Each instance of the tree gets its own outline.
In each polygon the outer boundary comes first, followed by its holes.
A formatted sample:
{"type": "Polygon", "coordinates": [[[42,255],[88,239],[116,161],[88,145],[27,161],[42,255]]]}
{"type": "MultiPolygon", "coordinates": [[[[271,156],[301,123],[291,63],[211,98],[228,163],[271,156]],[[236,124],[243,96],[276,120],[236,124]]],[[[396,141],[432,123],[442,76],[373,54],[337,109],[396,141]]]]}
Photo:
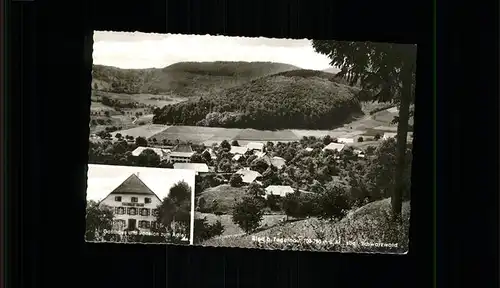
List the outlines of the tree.
{"type": "Polygon", "coordinates": [[[135,140],[136,145],[138,146],[147,147],[148,145],[148,140],[147,142],[146,138],[138,136],[135,140]]]}
{"type": "Polygon", "coordinates": [[[300,212],[300,206],[299,193],[290,193],[285,196],[282,200],[282,208],[286,215],[288,221],[288,217],[300,217],[302,216],[300,212]]]}
{"type": "Polygon", "coordinates": [[[325,192],[320,194],[318,201],[317,203],[321,205],[320,209],[320,213],[321,218],[326,219],[339,219],[343,218],[351,207],[349,202],[349,198],[344,188],[337,185],[333,183],[329,183],[326,188],[325,192]]]}
{"type": "Polygon", "coordinates": [[[198,153],[194,153],[191,157],[190,159],[191,163],[205,163],[204,158],[203,160],[202,154],[198,153]]]}
{"type": "Polygon", "coordinates": [[[160,156],[154,151],[150,149],[146,149],[141,152],[139,156],[137,156],[137,164],[141,166],[150,167],[157,167],[160,163],[160,156]]]}
{"type": "Polygon", "coordinates": [[[113,225],[113,217],[114,219],[113,211],[106,207],[101,207],[94,201],[87,201],[86,206],[86,230],[85,237],[87,241],[97,241],[102,239],[106,230],[111,230],[113,225]]]}
{"type": "Polygon", "coordinates": [[[116,133],[115,136],[116,139],[120,140],[122,138],[122,134],[120,133],[116,133]]]}
{"type": "Polygon", "coordinates": [[[231,149],[231,145],[230,144],[227,140],[223,140],[220,145],[223,149],[229,151],[231,149]]]}
{"type": "Polygon", "coordinates": [[[265,190],[258,184],[254,182],[251,182],[247,189],[247,195],[249,195],[256,198],[260,198],[260,197],[265,195],[265,190]]]}
{"type": "Polygon", "coordinates": [[[399,110],[397,134],[397,159],[394,185],[391,200],[393,220],[401,222],[402,197],[404,170],[406,159],[407,137],[410,113],[410,105],[414,99],[414,92],[416,65],[416,45],[383,43],[313,40],[312,44],[317,53],[327,55],[331,60],[331,65],[339,67],[341,71],[336,75],[346,78],[351,84],[360,83],[362,88],[374,93],[374,100],[381,102],[393,102],[399,104],[399,110]]]}
{"type": "Polygon", "coordinates": [[[269,168],[269,164],[262,158],[258,158],[251,162],[250,167],[253,170],[258,172],[262,174],[269,168]]]}
{"type": "Polygon", "coordinates": [[[194,220],[194,243],[198,244],[209,239],[223,234],[224,230],[224,228],[220,221],[218,220],[213,224],[208,223],[208,222],[205,216],[204,218],[194,220]]]}
{"type": "Polygon", "coordinates": [[[232,187],[241,187],[243,183],[243,181],[241,175],[236,173],[231,175],[229,182],[232,187]]]}
{"type": "Polygon", "coordinates": [[[212,159],[211,155],[208,151],[204,151],[202,154],[202,157],[205,163],[210,163],[212,159]]]}
{"type": "Polygon", "coordinates": [[[110,112],[109,111],[105,111],[104,114],[106,117],[110,117],[110,112]]]}
{"type": "Polygon", "coordinates": [[[164,198],[162,202],[157,209],[158,211],[156,222],[161,229],[156,228],[155,231],[160,233],[165,232],[169,233],[171,236],[181,234],[187,237],[189,234],[191,198],[191,188],[186,182],[180,181],[171,187],[168,197],[164,198]]]}
{"type": "Polygon", "coordinates": [[[263,217],[262,205],[255,197],[245,196],[241,201],[236,203],[233,210],[232,219],[233,223],[237,224],[240,228],[248,234],[255,231],[259,227],[263,217]]]}
{"type": "Polygon", "coordinates": [[[233,146],[239,146],[239,144],[237,140],[233,140],[231,144],[233,146]]]}
{"type": "Polygon", "coordinates": [[[363,142],[364,140],[364,138],[363,137],[359,137],[358,140],[358,142],[363,142]]]}

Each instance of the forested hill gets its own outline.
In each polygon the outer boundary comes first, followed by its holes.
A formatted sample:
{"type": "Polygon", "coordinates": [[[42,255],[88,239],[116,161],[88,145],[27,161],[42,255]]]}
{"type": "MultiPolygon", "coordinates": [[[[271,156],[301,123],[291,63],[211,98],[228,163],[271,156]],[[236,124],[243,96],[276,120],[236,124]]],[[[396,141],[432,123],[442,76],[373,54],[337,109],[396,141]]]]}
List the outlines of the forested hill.
{"type": "Polygon", "coordinates": [[[197,125],[217,127],[267,129],[302,128],[307,129],[328,129],[345,123],[355,114],[361,113],[360,103],[357,97],[359,89],[344,84],[332,74],[319,71],[307,70],[293,70],[264,77],[202,97],[174,105],[169,105],[155,111],[153,122],[159,124],[197,125]]]}
{"type": "Polygon", "coordinates": [[[118,93],[138,94],[142,93],[153,94],[171,94],[182,97],[187,97],[200,96],[210,94],[226,88],[233,87],[257,78],[286,71],[293,70],[298,68],[292,65],[280,63],[264,62],[179,62],[166,67],[162,69],[151,68],[147,69],[122,69],[114,67],[99,65],[93,65],[92,79],[92,88],[96,90],[118,93]]]}

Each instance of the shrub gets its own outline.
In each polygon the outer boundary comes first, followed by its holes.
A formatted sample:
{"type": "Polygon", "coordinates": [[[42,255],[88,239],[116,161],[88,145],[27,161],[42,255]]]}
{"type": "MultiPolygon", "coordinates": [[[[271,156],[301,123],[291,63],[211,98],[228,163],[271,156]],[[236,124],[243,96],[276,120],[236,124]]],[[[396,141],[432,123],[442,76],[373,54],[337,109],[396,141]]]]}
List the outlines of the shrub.
{"type": "Polygon", "coordinates": [[[364,138],[363,137],[359,137],[358,140],[358,142],[363,142],[364,140],[364,138]]]}
{"type": "Polygon", "coordinates": [[[241,175],[234,173],[236,174],[232,174],[229,181],[231,186],[234,187],[241,187],[243,183],[243,181],[241,175]]]}
{"type": "Polygon", "coordinates": [[[379,140],[381,139],[381,135],[378,133],[374,136],[374,140],[378,141],[379,140]]]}

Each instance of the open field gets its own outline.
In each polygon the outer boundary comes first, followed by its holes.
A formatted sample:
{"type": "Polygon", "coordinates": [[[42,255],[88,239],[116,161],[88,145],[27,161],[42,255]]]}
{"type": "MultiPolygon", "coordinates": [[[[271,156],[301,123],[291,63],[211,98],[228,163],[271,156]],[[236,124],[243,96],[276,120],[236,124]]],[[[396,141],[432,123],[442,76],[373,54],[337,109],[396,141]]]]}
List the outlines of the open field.
{"type": "Polygon", "coordinates": [[[187,100],[187,98],[171,95],[144,94],[134,94],[116,93],[99,91],[95,91],[92,99],[99,100],[103,97],[107,97],[113,100],[118,101],[124,104],[127,103],[132,103],[134,102],[146,105],[150,105],[154,106],[161,107],[168,105],[176,104],[187,100]]]}
{"type": "Polygon", "coordinates": [[[152,136],[157,134],[170,127],[165,125],[152,124],[150,125],[145,125],[129,129],[116,131],[112,133],[113,137],[118,133],[119,133],[124,136],[129,135],[129,136],[133,136],[134,138],[139,137],[149,138],[152,136]]]}
{"type": "MultiPolygon", "coordinates": [[[[236,237],[241,236],[245,234],[243,230],[237,225],[232,222],[232,215],[225,215],[217,216],[214,214],[195,212],[195,218],[198,219],[206,217],[207,221],[212,224],[219,220],[225,229],[224,233],[220,236],[215,238],[226,238],[230,236],[236,237]]],[[[264,215],[261,224],[261,229],[272,227],[276,225],[282,221],[287,216],[283,215],[264,215]]]]}

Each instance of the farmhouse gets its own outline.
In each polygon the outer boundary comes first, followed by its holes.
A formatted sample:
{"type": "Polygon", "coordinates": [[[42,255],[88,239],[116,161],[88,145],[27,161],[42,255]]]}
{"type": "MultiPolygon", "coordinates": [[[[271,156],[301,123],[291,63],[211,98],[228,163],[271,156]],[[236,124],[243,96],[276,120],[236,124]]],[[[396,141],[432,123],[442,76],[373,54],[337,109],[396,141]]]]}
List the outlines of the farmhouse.
{"type": "Polygon", "coordinates": [[[230,154],[231,152],[231,154],[235,154],[236,156],[236,154],[243,155],[248,151],[247,147],[233,146],[231,146],[230,154]]]}
{"type": "Polygon", "coordinates": [[[177,145],[170,154],[170,161],[174,163],[189,163],[191,160],[191,155],[192,157],[195,153],[189,145],[177,145]]]}
{"type": "Polygon", "coordinates": [[[157,211],[157,207],[161,204],[161,200],[139,177],[139,173],[132,174],[99,203],[100,206],[110,207],[114,213],[114,217],[113,230],[118,231],[131,231],[150,232],[151,226],[154,222],[157,211]]]}
{"type": "Polygon", "coordinates": [[[283,158],[277,156],[271,157],[269,155],[265,155],[265,152],[263,157],[259,157],[259,159],[263,159],[269,165],[275,166],[276,168],[280,169],[286,164],[286,160],[283,158]]]}
{"type": "Polygon", "coordinates": [[[245,183],[249,184],[255,181],[258,178],[263,176],[259,173],[259,172],[251,170],[249,169],[251,168],[243,168],[234,173],[241,175],[242,178],[242,182],[245,183]]]}
{"type": "Polygon", "coordinates": [[[354,139],[350,138],[338,138],[337,141],[338,143],[349,144],[354,143],[354,139]]]}
{"type": "Polygon", "coordinates": [[[323,151],[328,150],[335,151],[339,152],[343,150],[345,146],[345,144],[337,143],[330,143],[322,149],[323,151]]]}
{"type": "Polygon", "coordinates": [[[266,199],[269,195],[281,196],[279,197],[285,197],[286,195],[294,193],[294,189],[290,186],[278,185],[269,185],[265,190],[265,195],[266,199]]]}
{"type": "Polygon", "coordinates": [[[397,133],[390,132],[386,132],[385,134],[384,132],[383,139],[386,140],[390,138],[396,138],[397,134],[397,133]]]}
{"type": "Polygon", "coordinates": [[[137,147],[134,151],[133,149],[132,154],[134,156],[139,156],[144,150],[149,149],[155,152],[160,158],[160,160],[168,160],[169,156],[169,155],[171,151],[167,149],[158,148],[150,147],[145,147],[139,146],[141,147],[137,147]]]}
{"type": "Polygon", "coordinates": [[[174,169],[180,169],[193,170],[197,173],[195,174],[202,173],[208,173],[209,171],[209,167],[204,163],[185,163],[177,162],[179,163],[174,163],[174,169]]]}
{"type": "Polygon", "coordinates": [[[256,150],[262,152],[263,152],[264,148],[264,144],[263,143],[255,142],[251,142],[247,144],[247,149],[252,151],[256,150]]]}

